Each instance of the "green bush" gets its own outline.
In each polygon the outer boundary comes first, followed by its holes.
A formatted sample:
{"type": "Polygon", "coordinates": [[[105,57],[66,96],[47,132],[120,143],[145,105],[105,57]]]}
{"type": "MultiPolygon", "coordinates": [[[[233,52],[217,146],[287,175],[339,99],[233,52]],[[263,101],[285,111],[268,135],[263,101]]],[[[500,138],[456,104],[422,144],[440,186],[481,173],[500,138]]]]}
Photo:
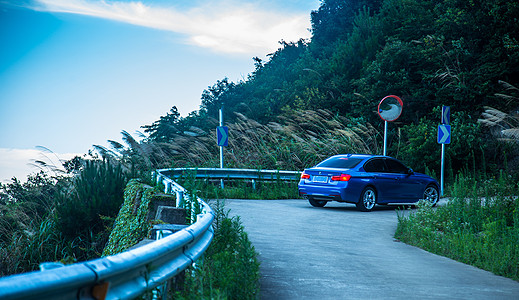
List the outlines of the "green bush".
{"type": "Polygon", "coordinates": [[[400,213],[395,237],[409,244],[417,246],[434,253],[455,259],[512,279],[519,280],[519,226],[519,185],[502,174],[499,178],[493,178],[480,183],[464,176],[459,176],[452,188],[452,197],[447,205],[433,208],[424,203],[419,205],[418,210],[407,217],[400,213]]]}
{"type": "Polygon", "coordinates": [[[230,217],[218,201],[215,208],[216,217],[213,223],[215,235],[211,244],[204,254],[204,258],[193,268],[188,269],[186,273],[186,279],[184,290],[176,293],[175,298],[184,299],[257,299],[259,291],[259,264],[255,250],[241,224],[239,217],[230,217]]]}
{"type": "Polygon", "coordinates": [[[103,251],[103,256],[114,255],[124,251],[133,246],[143,239],[146,238],[150,229],[150,223],[147,219],[149,208],[149,204],[154,194],[154,190],[150,187],[147,187],[137,180],[133,179],[128,182],[124,192],[124,202],[115,220],[115,225],[110,234],[107,244],[103,251]]]}
{"type": "Polygon", "coordinates": [[[220,181],[214,182],[203,180],[197,180],[195,184],[197,190],[200,196],[205,199],[290,199],[299,198],[298,194],[297,183],[296,181],[287,182],[282,180],[264,181],[257,181],[253,184],[251,181],[235,180],[224,180],[224,189],[221,188],[220,181]]]}
{"type": "Polygon", "coordinates": [[[26,183],[22,183],[15,178],[9,183],[0,185],[0,276],[8,275],[36,270],[41,262],[59,260],[66,256],[73,244],[69,245],[63,242],[61,234],[56,228],[55,219],[51,216],[55,203],[55,195],[66,186],[67,178],[57,177],[52,177],[42,172],[28,176],[26,183]]]}
{"type": "Polygon", "coordinates": [[[86,161],[81,173],[73,180],[71,188],[59,195],[56,210],[56,222],[58,230],[63,234],[63,238],[70,243],[79,243],[82,251],[74,251],[73,255],[79,260],[91,259],[100,256],[107,241],[115,218],[123,201],[123,194],[127,179],[120,165],[110,163],[106,161],[86,161]]]}
{"type": "MultiPolygon", "coordinates": [[[[441,150],[441,145],[437,143],[438,126],[441,113],[441,107],[436,107],[433,111],[433,115],[437,116],[438,120],[431,120],[425,117],[421,119],[418,124],[412,124],[403,126],[400,132],[400,139],[403,143],[397,142],[392,144],[391,153],[403,161],[416,171],[426,173],[440,174],[441,150]]],[[[485,159],[482,146],[476,147],[470,147],[466,145],[484,145],[480,125],[473,120],[467,113],[461,112],[453,112],[451,120],[451,143],[445,146],[446,177],[453,179],[453,175],[463,170],[470,171],[474,176],[478,173],[486,173],[485,159]],[[484,167],[480,170],[476,170],[476,165],[484,167]]]]}

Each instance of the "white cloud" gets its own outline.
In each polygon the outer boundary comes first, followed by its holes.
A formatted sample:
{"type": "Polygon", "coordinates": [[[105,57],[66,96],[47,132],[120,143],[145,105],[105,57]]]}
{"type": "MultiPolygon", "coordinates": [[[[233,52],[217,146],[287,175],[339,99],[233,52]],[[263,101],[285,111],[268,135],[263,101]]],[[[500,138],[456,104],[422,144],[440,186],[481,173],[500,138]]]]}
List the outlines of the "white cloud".
{"type": "Polygon", "coordinates": [[[10,182],[11,177],[15,177],[22,182],[25,182],[27,175],[40,171],[41,169],[34,165],[36,160],[42,161],[52,166],[61,167],[60,160],[68,160],[76,156],[82,156],[82,154],[70,153],[65,153],[61,154],[53,153],[44,150],[30,149],[16,149],[0,148],[0,182],[5,183],[10,182]]]}
{"type": "Polygon", "coordinates": [[[261,5],[259,1],[255,4],[229,0],[210,2],[198,7],[183,11],[177,8],[152,6],[139,2],[78,0],[35,0],[39,4],[32,9],[52,12],[78,14],[107,19],[155,29],[164,30],[186,35],[188,43],[226,53],[242,53],[255,55],[273,52],[278,49],[280,40],[291,41],[296,41],[302,38],[309,38],[310,19],[309,12],[303,12],[296,14],[290,14],[265,10],[261,5]]]}

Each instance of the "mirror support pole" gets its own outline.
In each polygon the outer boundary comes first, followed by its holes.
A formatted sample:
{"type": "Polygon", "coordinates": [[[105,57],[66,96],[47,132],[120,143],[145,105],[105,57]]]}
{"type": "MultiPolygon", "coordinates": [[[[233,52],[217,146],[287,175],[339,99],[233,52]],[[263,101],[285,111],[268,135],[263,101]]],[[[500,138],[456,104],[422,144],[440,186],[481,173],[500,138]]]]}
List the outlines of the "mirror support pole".
{"type": "Polygon", "coordinates": [[[387,152],[387,131],[388,123],[389,122],[385,121],[384,128],[384,140],[383,151],[383,155],[386,156],[387,152]]]}

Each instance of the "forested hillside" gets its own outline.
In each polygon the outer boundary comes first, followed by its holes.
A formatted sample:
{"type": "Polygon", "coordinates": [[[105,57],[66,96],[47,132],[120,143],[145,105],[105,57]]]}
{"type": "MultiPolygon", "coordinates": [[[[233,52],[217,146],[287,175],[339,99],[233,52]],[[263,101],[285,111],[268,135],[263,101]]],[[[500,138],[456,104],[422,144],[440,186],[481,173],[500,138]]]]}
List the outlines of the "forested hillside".
{"type": "MultiPolygon", "coordinates": [[[[483,1],[449,0],[436,1],[383,1],[323,0],[319,9],[311,14],[313,39],[293,42],[281,41],[277,52],[269,54],[267,62],[254,57],[255,69],[244,82],[231,82],[225,77],[203,92],[200,110],[180,119],[175,107],[167,116],[144,128],[150,137],[144,143],[169,142],[177,145],[181,139],[199,139],[206,134],[213,138],[219,107],[224,107],[225,120],[230,124],[248,119],[263,125],[276,122],[278,129],[303,111],[327,110],[330,114],[350,120],[343,128],[372,125],[379,133],[383,125],[375,110],[383,96],[392,94],[400,96],[404,102],[403,115],[391,127],[391,150],[389,154],[410,162],[413,168],[423,171],[427,168],[436,170],[438,166],[437,158],[436,127],[440,118],[438,108],[443,105],[450,106],[453,113],[453,144],[448,151],[452,164],[451,175],[464,168],[474,169],[474,161],[488,160],[487,166],[503,167],[502,148],[482,144],[488,131],[477,122],[488,105],[505,113],[517,111],[517,88],[519,81],[519,6],[518,2],[497,0],[483,1]]],[[[309,119],[298,125],[319,140],[326,129],[309,119]]],[[[290,144],[301,142],[289,132],[281,141],[290,144]]],[[[209,153],[218,154],[211,138],[212,144],[205,144],[209,153]]],[[[300,168],[312,163],[315,159],[308,158],[303,163],[293,165],[300,168]]],[[[235,131],[230,138],[240,139],[235,131]]],[[[367,151],[375,151],[378,147],[368,147],[367,151]]],[[[375,131],[375,137],[381,140],[375,131]]]]}
{"type": "Polygon", "coordinates": [[[233,112],[242,113],[260,122],[270,121],[287,110],[316,109],[322,108],[353,117],[363,117],[370,121],[376,120],[375,107],[381,98],[389,94],[400,95],[406,104],[402,122],[415,122],[432,111],[436,105],[450,105],[454,111],[465,111],[475,114],[481,113],[483,106],[492,104],[505,111],[515,108],[515,103],[497,103],[494,94],[502,90],[498,82],[503,81],[513,84],[518,80],[519,32],[519,4],[513,1],[465,1],[461,0],[433,1],[369,1],[325,0],[319,10],[312,13],[312,29],[313,37],[311,41],[281,42],[281,49],[269,55],[269,61],[255,60],[256,69],[245,82],[231,83],[223,79],[202,94],[202,104],[199,116],[217,116],[217,109],[224,103],[227,119],[234,118],[233,112]]]}

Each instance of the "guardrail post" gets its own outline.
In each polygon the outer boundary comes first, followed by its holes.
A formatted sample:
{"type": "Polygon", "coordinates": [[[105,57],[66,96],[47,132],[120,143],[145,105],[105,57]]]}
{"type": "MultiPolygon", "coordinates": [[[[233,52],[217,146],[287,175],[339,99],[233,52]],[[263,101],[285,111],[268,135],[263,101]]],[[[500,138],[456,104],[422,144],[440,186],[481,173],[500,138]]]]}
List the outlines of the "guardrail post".
{"type": "Polygon", "coordinates": [[[184,203],[184,194],[182,190],[176,190],[176,207],[182,207],[182,206],[184,203]]]}
{"type": "Polygon", "coordinates": [[[256,186],[255,179],[252,179],[251,181],[253,189],[256,190],[256,186]]]}

